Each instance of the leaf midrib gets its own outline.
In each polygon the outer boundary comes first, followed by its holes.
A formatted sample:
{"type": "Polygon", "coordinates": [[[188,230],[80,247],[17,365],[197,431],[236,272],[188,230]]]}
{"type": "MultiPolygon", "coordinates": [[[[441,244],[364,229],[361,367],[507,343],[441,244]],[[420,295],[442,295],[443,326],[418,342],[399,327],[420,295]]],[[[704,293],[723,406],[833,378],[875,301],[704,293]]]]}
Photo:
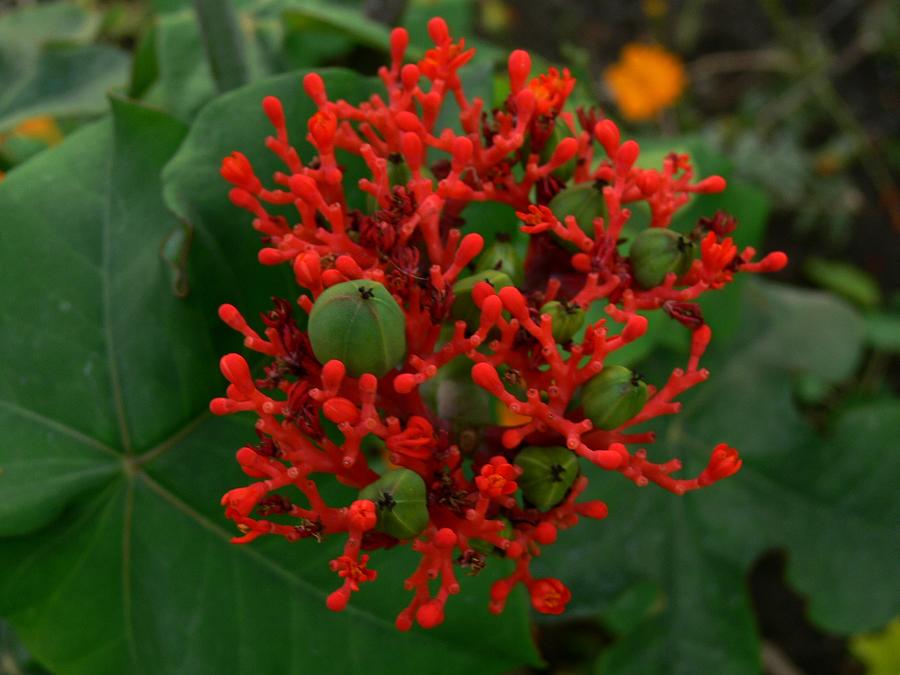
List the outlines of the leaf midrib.
{"type": "Polygon", "coordinates": [[[125,455],[132,455],[132,444],[127,422],[124,400],[115,351],[114,332],[112,328],[112,315],[110,266],[111,262],[110,249],[111,243],[110,238],[112,202],[113,198],[112,181],[115,162],[116,131],[114,121],[111,131],[111,150],[108,163],[108,170],[101,228],[101,285],[104,338],[113,399],[113,403],[123,451],[125,455]]]}

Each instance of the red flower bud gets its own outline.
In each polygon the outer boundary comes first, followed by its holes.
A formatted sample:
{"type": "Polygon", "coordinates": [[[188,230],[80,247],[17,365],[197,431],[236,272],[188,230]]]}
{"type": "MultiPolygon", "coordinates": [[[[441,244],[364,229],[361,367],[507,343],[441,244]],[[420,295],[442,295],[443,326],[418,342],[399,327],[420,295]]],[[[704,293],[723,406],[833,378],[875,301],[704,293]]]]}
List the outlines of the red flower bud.
{"type": "Polygon", "coordinates": [[[742,465],[742,460],[736,450],[724,444],[719,444],[714,449],[711,455],[708,465],[698,479],[699,485],[708,485],[717,481],[728,477],[738,472],[742,465]]]}
{"type": "Polygon", "coordinates": [[[349,508],[348,519],[352,528],[359,531],[367,531],[375,527],[377,520],[377,513],[375,504],[371,501],[367,499],[360,499],[353,502],[349,508]]]}
{"type": "Polygon", "coordinates": [[[508,67],[511,92],[514,94],[518,93],[524,86],[530,74],[531,68],[531,59],[529,53],[523,50],[515,50],[510,53],[508,60],[508,67]]]}
{"type": "Polygon", "coordinates": [[[357,421],[359,417],[359,411],[355,405],[350,401],[344,398],[332,398],[325,402],[323,406],[323,412],[328,419],[337,424],[348,422],[352,423],[357,421]]]}
{"type": "Polygon", "coordinates": [[[518,488],[515,480],[520,472],[502,456],[493,456],[489,463],[481,468],[480,475],[474,479],[482,495],[492,499],[496,499],[510,494],[518,488]]]}
{"type": "Polygon", "coordinates": [[[553,578],[536,579],[529,587],[532,605],[536,611],[545,614],[560,614],[564,612],[566,605],[571,598],[571,592],[560,580],[553,578]]]}

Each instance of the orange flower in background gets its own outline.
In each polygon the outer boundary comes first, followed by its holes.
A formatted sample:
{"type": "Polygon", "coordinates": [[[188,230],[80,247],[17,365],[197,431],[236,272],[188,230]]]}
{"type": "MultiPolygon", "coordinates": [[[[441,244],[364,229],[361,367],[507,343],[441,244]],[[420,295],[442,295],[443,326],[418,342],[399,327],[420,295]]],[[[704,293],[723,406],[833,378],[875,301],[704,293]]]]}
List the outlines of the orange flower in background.
{"type": "Polygon", "coordinates": [[[25,120],[14,128],[13,133],[23,136],[43,141],[46,145],[51,146],[55,145],[62,141],[63,135],[56,122],[53,117],[47,116],[37,116],[25,120]]]}
{"type": "Polygon", "coordinates": [[[652,118],[660,111],[672,105],[681,95],[686,85],[686,76],[683,65],[678,57],[659,46],[634,43],[629,43],[623,48],[619,61],[605,69],[604,79],[612,93],[623,117],[631,121],[640,121],[652,118]]]}

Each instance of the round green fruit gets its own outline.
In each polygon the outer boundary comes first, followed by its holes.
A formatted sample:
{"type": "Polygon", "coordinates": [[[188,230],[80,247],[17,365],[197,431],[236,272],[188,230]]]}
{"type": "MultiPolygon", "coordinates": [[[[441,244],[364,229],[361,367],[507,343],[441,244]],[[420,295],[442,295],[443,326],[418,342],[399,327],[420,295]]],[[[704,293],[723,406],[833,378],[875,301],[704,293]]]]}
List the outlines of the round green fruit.
{"type": "Polygon", "coordinates": [[[343,362],[351,376],[356,377],[368,372],[380,378],[403,361],[406,352],[405,315],[388,290],[380,283],[369,280],[354,280],[337,284],[326,289],[315,302],[309,317],[308,332],[313,351],[317,359],[323,364],[333,359],[343,362]]]}
{"type": "Polygon", "coordinates": [[[643,288],[651,288],[657,286],[664,281],[667,274],[671,272],[681,275],[688,271],[693,259],[694,245],[689,239],[678,233],[666,228],[650,228],[643,231],[635,237],[630,249],[630,259],[635,279],[643,288]]]}
{"type": "MultiPolygon", "coordinates": [[[[594,237],[594,219],[605,215],[605,202],[602,191],[596,182],[587,181],[566,188],[555,195],[548,205],[551,210],[558,220],[564,224],[567,216],[573,216],[581,229],[589,237],[594,237]]],[[[576,250],[575,245],[568,241],[561,241],[562,245],[569,250],[576,250]]]]}
{"type": "Polygon", "coordinates": [[[527,503],[532,505],[541,511],[547,511],[561,502],[565,497],[579,473],[578,461],[574,453],[564,447],[547,447],[529,446],[520,451],[514,463],[522,469],[522,473],[516,481],[527,503]]]}
{"type": "Polygon", "coordinates": [[[454,320],[463,320],[472,329],[477,328],[480,318],[480,312],[472,297],[472,292],[476,284],[482,281],[486,281],[496,290],[513,285],[512,281],[506,273],[495,270],[487,270],[461,279],[454,284],[453,289],[454,301],[451,311],[451,315],[454,320]]]}
{"type": "Polygon", "coordinates": [[[587,382],[582,391],[582,403],[586,417],[599,429],[610,430],[617,428],[635,416],[642,410],[648,399],[647,385],[636,373],[622,366],[606,366],[599,374],[587,382]]]}
{"type": "Polygon", "coordinates": [[[494,243],[479,256],[476,268],[477,272],[496,271],[504,273],[515,283],[521,283],[523,270],[518,252],[508,236],[503,234],[498,234],[494,243]]]}
{"type": "Polygon", "coordinates": [[[425,481],[416,472],[403,468],[397,468],[388,472],[359,492],[359,498],[370,500],[375,504],[377,512],[376,530],[402,540],[415,537],[425,529],[429,521],[425,481]]]}
{"type": "Polygon", "coordinates": [[[586,313],[580,306],[557,301],[552,301],[543,305],[540,310],[541,314],[550,314],[552,321],[552,333],[555,340],[562,345],[568,343],[584,324],[586,313]]]}

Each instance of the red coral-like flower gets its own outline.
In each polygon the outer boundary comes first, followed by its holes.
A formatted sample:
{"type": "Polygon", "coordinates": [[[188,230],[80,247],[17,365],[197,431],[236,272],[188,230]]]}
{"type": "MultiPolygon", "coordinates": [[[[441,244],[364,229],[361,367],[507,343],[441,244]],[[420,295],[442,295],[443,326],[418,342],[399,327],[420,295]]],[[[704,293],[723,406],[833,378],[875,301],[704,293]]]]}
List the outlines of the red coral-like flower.
{"type": "Polygon", "coordinates": [[[481,468],[480,475],[475,478],[475,482],[482,495],[494,499],[511,494],[516,491],[517,487],[515,480],[520,472],[502,456],[496,456],[491,458],[490,462],[481,468]]]}
{"type": "Polygon", "coordinates": [[[718,175],[695,181],[689,157],[670,153],[658,167],[638,167],[640,148],[597,112],[566,109],[574,81],[566,70],[531,76],[531,58],[519,49],[508,58],[510,96],[494,110],[465,92],[458,71],[474,54],[438,18],[428,24],[434,45],[417,64],[403,62],[410,36],[401,28],[391,34],[391,63],[378,72],[387,92],[357,103],[330,98],[324,78],[306,74],[302,86],[315,107],[303,138],[293,138],[281,101],[267,96],[261,104],[275,131],[264,143],[283,165],[265,184],[245,155],[235,151],[221,163],[231,201],[249,214],[264,243],[257,257],[265,265],[289,264],[299,288],[294,302],[280,299],[255,329],[232,304],[220,307],[221,320],[244,336],[244,346],[270,360],[257,380],[242,355],[226,354],[220,364],[228,389],[209,406],[215,415],[254,412],[259,443],[239,448],[235,458],[251,484],[228,491],[221,502],[241,533],[232,541],[243,544],[271,534],[290,541],[343,536],[344,551],[330,563],[342,584],[326,599],[329,609],[341,611],[364,582],[375,580],[368,553],[404,543],[420,554],[419,565],[405,582],[412,598],[395,622],[400,630],[440,625],[448,599],[460,591],[457,573],[476,574],[498,556],[514,561],[514,571],[491,588],[489,608],[499,613],[515,585],[526,585],[537,612],[561,614],[572,595],[559,579],[532,579],[531,560],[583,517],[602,519],[609,515],[605,502],[581,499],[588,481],[576,468],[585,461],[642,485],[652,483],[679,495],[735,474],[742,462],[735,451],[722,443],[697,478],[679,477],[680,461],[653,462],[647,449],[655,435],[632,429],[651,419],[679,412],[678,395],[709,377],[699,364],[712,336],[695,299],[732,281],[736,273],[778,271],[788,260],[778,251],[754,262],[754,249],[739,250],[729,236],[736,223],[727,213],[701,220],[687,239],[667,232],[650,244],[666,266],[649,274],[622,244],[623,230],[639,207],[648,213],[651,233],[664,231],[693,194],[721,192],[726,182],[718,175]],[[593,382],[592,407],[618,396],[602,389],[608,356],[646,334],[648,310],[661,309],[691,333],[688,362],[661,382],[648,384],[635,377],[616,380],[631,392],[625,417],[586,416],[582,393],[593,382]],[[523,266],[504,243],[461,231],[470,203],[502,203],[518,214],[527,249],[523,266]],[[347,504],[326,502],[316,480],[324,473],[365,494],[347,504]],[[318,338],[294,313],[319,311],[338,296],[336,320],[318,338]],[[336,336],[344,308],[354,306],[374,332],[336,336]],[[594,201],[592,212],[560,212],[556,195],[568,189],[594,201]],[[605,317],[576,331],[553,321],[579,322],[590,307],[601,308],[605,317]],[[459,110],[458,130],[436,126],[447,101],[459,110]],[[352,184],[343,172],[350,155],[369,172],[352,184]],[[303,157],[294,145],[298,140],[311,142],[316,154],[303,157]],[[350,206],[365,201],[347,194],[357,189],[370,201],[365,211],[350,206]],[[563,309],[551,315],[545,307],[553,301],[563,309]],[[543,448],[554,458],[541,465],[543,448]],[[500,406],[502,424],[492,423],[500,406]],[[699,241],[700,257],[689,257],[699,241]]]}

